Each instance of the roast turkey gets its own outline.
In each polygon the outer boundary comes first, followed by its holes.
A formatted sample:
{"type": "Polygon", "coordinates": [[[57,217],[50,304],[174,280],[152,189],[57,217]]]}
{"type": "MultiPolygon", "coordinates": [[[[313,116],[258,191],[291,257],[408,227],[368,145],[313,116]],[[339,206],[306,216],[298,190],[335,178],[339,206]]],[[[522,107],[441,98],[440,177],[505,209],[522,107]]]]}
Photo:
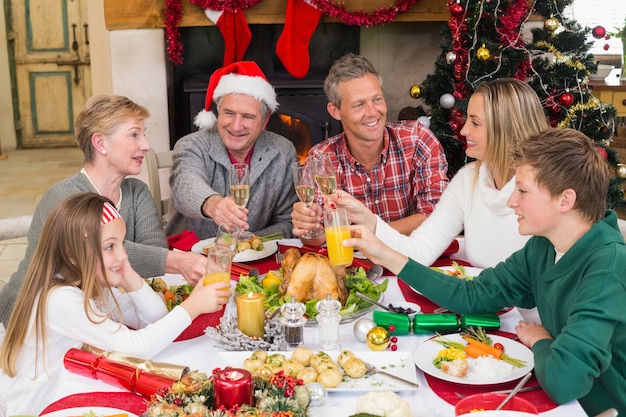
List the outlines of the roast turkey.
{"type": "Polygon", "coordinates": [[[334,267],[326,256],[315,253],[307,253],[302,256],[297,248],[291,248],[286,251],[282,262],[283,280],[279,287],[280,294],[287,298],[294,297],[296,301],[304,303],[312,299],[323,300],[329,293],[332,299],[338,299],[343,306],[348,296],[348,292],[345,286],[345,267],[334,267]]]}

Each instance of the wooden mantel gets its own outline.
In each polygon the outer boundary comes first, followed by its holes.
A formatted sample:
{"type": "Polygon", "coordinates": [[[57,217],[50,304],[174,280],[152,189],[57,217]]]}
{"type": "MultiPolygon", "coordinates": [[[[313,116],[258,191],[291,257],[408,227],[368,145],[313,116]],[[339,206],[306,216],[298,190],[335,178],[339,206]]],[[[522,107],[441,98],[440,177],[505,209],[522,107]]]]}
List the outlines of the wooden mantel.
{"type": "MultiPolygon", "coordinates": [[[[129,29],[160,28],[164,26],[163,13],[165,0],[104,0],[104,10],[106,27],[110,30],[129,29]]],[[[397,15],[396,21],[401,22],[428,21],[448,21],[449,13],[445,0],[420,0],[408,12],[397,15]]],[[[284,17],[287,0],[264,0],[255,6],[244,11],[249,24],[279,24],[284,23],[284,17]]],[[[211,21],[206,17],[202,9],[185,0],[183,0],[183,11],[180,26],[205,26],[212,25],[211,21]]],[[[389,0],[348,0],[346,6],[347,11],[363,10],[371,12],[381,5],[391,3],[389,0]]],[[[337,20],[323,16],[323,21],[332,22],[337,20]]]]}

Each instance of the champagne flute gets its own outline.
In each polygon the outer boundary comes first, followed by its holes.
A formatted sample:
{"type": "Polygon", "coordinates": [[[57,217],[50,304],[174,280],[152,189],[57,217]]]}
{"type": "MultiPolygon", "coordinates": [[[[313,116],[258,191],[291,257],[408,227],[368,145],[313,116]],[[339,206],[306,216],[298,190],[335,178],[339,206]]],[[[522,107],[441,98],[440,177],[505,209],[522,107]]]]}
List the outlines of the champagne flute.
{"type": "MultiPolygon", "coordinates": [[[[235,203],[240,209],[244,209],[249,201],[250,191],[250,178],[249,165],[244,163],[234,163],[231,168],[230,173],[230,193],[235,203]]],[[[252,239],[253,234],[244,230],[239,230],[239,241],[246,241],[252,239]]]]}
{"type": "Polygon", "coordinates": [[[337,183],[336,175],[330,158],[330,154],[324,153],[315,154],[314,162],[315,166],[315,180],[322,194],[327,197],[331,195],[336,191],[337,183]]]}
{"type": "Polygon", "coordinates": [[[238,240],[238,234],[239,230],[235,228],[234,230],[229,230],[224,225],[220,225],[217,233],[215,239],[215,246],[226,247],[230,249],[233,257],[236,255],[238,240]]]}
{"type": "MultiPolygon", "coordinates": [[[[310,208],[313,202],[315,195],[315,186],[314,171],[311,162],[296,162],[291,165],[295,189],[299,200],[308,208],[310,208]]],[[[321,232],[310,230],[301,235],[306,239],[311,239],[319,236],[321,232]]]]}

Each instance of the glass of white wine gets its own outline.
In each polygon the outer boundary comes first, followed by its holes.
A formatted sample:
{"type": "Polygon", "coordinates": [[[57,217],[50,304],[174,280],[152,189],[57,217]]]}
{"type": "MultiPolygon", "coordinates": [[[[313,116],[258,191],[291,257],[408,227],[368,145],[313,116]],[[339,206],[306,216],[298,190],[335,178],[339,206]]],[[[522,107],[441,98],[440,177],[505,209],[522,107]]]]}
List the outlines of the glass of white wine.
{"type": "Polygon", "coordinates": [[[331,195],[336,191],[337,185],[337,181],[336,176],[332,162],[330,158],[330,154],[324,153],[319,153],[314,156],[315,175],[314,178],[322,194],[327,197],[331,195]]]}
{"type": "MultiPolygon", "coordinates": [[[[249,201],[250,193],[250,176],[249,165],[244,163],[234,163],[231,168],[230,173],[230,194],[239,209],[244,209],[249,201]]],[[[243,241],[250,240],[255,235],[242,229],[238,233],[238,240],[243,241]]]]}
{"type": "MultiPolygon", "coordinates": [[[[306,207],[311,207],[315,196],[315,184],[314,171],[312,163],[304,161],[306,162],[296,162],[291,165],[296,193],[300,201],[305,204],[306,207]]],[[[320,235],[322,231],[309,230],[302,235],[303,238],[310,239],[314,238],[320,235]]]]}

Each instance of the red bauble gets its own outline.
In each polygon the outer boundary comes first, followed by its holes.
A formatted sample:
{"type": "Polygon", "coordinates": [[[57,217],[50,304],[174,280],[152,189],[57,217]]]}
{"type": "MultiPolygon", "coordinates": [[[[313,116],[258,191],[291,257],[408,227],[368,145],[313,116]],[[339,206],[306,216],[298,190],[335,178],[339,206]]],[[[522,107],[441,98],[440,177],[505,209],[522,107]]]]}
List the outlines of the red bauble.
{"type": "Polygon", "coordinates": [[[604,27],[599,25],[592,29],[592,36],[597,39],[601,39],[602,38],[606,35],[606,31],[604,27]]]}
{"type": "Polygon", "coordinates": [[[456,16],[459,16],[463,14],[464,12],[463,6],[461,4],[457,3],[454,3],[450,8],[451,13],[456,16]]]}
{"type": "Polygon", "coordinates": [[[569,107],[573,104],[574,100],[574,95],[569,92],[565,92],[560,96],[558,100],[559,104],[560,104],[565,107],[569,107]]]}
{"type": "Polygon", "coordinates": [[[609,40],[611,37],[611,36],[607,34],[604,38],[605,40],[609,40]]]}
{"type": "Polygon", "coordinates": [[[608,155],[607,151],[604,147],[597,145],[596,144],[596,149],[605,161],[608,159],[608,155]]]}
{"type": "Polygon", "coordinates": [[[605,44],[603,47],[603,48],[605,51],[609,49],[610,45],[609,47],[609,44],[605,44]]]}

